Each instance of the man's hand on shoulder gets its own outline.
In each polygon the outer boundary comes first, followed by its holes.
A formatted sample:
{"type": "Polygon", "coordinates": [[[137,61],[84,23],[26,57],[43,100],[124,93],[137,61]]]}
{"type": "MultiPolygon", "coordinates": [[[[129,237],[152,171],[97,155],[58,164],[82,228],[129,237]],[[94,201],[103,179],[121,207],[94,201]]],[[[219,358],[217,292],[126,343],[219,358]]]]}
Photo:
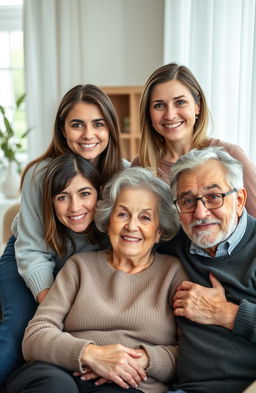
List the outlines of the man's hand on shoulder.
{"type": "Polygon", "coordinates": [[[233,303],[227,301],[224,289],[220,282],[210,273],[210,280],[213,288],[204,287],[189,281],[183,281],[179,286],[173,300],[174,316],[181,316],[189,319],[194,322],[209,325],[219,325],[231,330],[233,329],[234,323],[238,310],[239,306],[233,303]]]}

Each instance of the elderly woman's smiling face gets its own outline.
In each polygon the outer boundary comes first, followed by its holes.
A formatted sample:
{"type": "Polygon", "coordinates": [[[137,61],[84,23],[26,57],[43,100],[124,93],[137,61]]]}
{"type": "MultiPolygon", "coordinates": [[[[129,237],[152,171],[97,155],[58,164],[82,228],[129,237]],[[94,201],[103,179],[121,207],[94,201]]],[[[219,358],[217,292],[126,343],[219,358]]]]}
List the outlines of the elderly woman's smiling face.
{"type": "Polygon", "coordinates": [[[145,261],[145,264],[151,253],[151,250],[154,244],[159,241],[161,234],[159,228],[159,211],[158,206],[159,200],[155,193],[142,187],[128,187],[121,189],[114,208],[111,214],[109,224],[108,233],[113,250],[114,255],[121,258],[134,258],[140,262],[145,261]]]}

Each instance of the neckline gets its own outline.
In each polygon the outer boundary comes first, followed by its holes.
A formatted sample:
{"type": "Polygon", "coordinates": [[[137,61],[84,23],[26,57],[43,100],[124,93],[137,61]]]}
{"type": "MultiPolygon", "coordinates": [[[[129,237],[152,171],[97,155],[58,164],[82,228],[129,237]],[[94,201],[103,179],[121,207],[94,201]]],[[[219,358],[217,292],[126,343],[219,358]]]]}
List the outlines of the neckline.
{"type": "Polygon", "coordinates": [[[149,266],[148,266],[144,269],[136,273],[132,273],[126,272],[122,270],[119,270],[115,268],[109,263],[108,258],[108,250],[105,250],[101,253],[103,253],[104,261],[105,262],[104,265],[108,271],[110,271],[120,275],[124,275],[128,277],[140,277],[145,276],[146,273],[150,273],[155,270],[156,262],[156,253],[154,251],[152,261],[149,266]]]}

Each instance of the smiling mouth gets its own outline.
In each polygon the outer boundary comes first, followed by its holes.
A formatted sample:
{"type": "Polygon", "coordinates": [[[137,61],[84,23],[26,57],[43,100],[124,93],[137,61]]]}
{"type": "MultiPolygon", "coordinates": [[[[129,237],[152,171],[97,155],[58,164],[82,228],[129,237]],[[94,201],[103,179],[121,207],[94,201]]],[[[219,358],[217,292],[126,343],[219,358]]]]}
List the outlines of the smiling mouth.
{"type": "Polygon", "coordinates": [[[213,227],[213,226],[218,225],[218,223],[212,222],[213,223],[208,223],[202,224],[204,223],[192,226],[192,229],[198,231],[206,231],[213,227]]]}
{"type": "Polygon", "coordinates": [[[141,239],[139,238],[133,237],[122,235],[121,237],[124,241],[128,242],[137,243],[141,241],[141,239]]]}
{"type": "Polygon", "coordinates": [[[82,220],[86,217],[87,213],[83,213],[83,214],[68,216],[69,220],[74,221],[78,221],[82,220]]]}
{"type": "Polygon", "coordinates": [[[84,149],[87,150],[91,150],[95,148],[98,144],[99,143],[90,143],[84,144],[86,143],[82,143],[78,144],[84,149]]]}
{"type": "Polygon", "coordinates": [[[169,123],[165,124],[167,123],[162,124],[165,125],[163,126],[169,129],[172,129],[177,128],[183,124],[183,121],[179,121],[181,122],[169,123]]]}

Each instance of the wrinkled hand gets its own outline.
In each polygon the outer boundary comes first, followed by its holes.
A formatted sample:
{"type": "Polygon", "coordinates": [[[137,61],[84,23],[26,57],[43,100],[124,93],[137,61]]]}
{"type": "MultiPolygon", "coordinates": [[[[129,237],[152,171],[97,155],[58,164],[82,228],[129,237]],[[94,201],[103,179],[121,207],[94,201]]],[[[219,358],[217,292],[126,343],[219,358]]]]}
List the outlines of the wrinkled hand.
{"type": "Polygon", "coordinates": [[[139,358],[135,359],[135,360],[139,366],[143,368],[144,370],[148,367],[149,361],[149,359],[147,353],[143,348],[138,348],[140,349],[136,349],[136,352],[140,353],[142,356],[139,358]]]}
{"type": "MultiPolygon", "coordinates": [[[[74,377],[75,376],[79,376],[81,380],[88,381],[93,379],[97,379],[98,380],[94,383],[97,385],[101,385],[105,383],[108,383],[113,382],[104,378],[102,378],[88,367],[85,368],[83,373],[79,372],[73,372],[74,377]]],[[[133,360],[141,367],[145,370],[147,368],[149,361],[148,355],[144,349],[140,348],[141,349],[136,349],[136,352],[141,354],[142,356],[133,360]]]]}
{"type": "Polygon", "coordinates": [[[136,361],[145,355],[138,351],[119,344],[102,346],[98,346],[93,344],[90,344],[85,347],[81,357],[82,363],[87,369],[88,366],[93,373],[89,376],[97,376],[102,377],[96,381],[96,384],[101,384],[107,381],[111,381],[125,389],[132,387],[137,388],[141,381],[145,380],[146,376],[145,372],[140,364],[136,361]]]}
{"type": "Polygon", "coordinates": [[[174,315],[186,317],[192,321],[202,324],[222,326],[232,330],[239,306],[235,304],[228,302],[225,295],[225,290],[219,281],[218,281],[211,272],[209,277],[213,288],[204,287],[189,281],[183,281],[179,286],[173,300],[174,315]]]}

